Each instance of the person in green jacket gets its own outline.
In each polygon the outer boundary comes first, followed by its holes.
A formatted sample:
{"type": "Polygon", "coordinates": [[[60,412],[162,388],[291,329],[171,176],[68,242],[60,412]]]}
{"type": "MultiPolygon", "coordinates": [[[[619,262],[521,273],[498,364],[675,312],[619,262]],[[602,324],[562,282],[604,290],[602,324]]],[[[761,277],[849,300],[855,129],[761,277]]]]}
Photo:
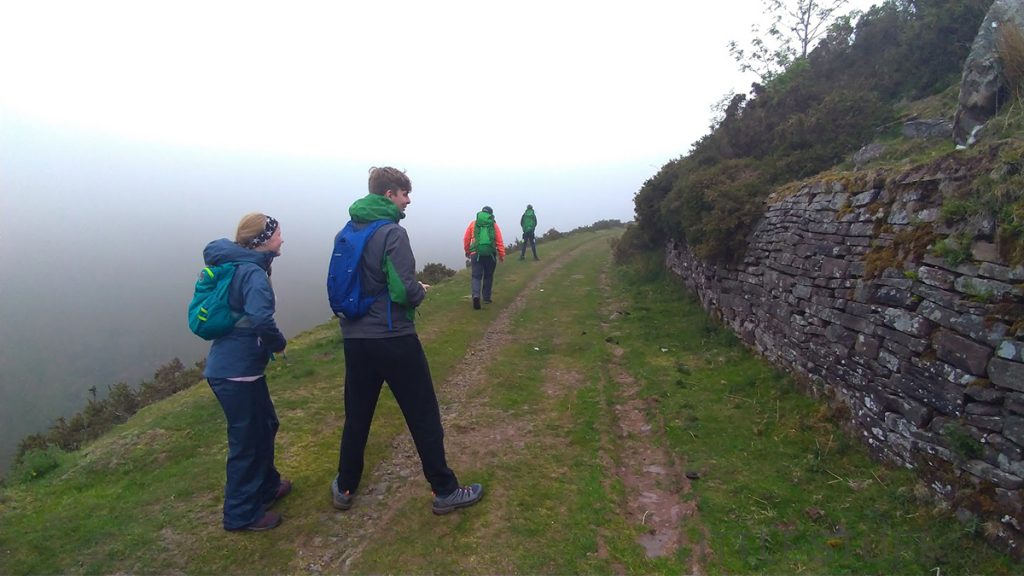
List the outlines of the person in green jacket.
{"type": "Polygon", "coordinates": [[[537,224],[537,219],[532,205],[528,204],[526,209],[521,218],[521,224],[523,235],[523,242],[521,252],[520,260],[524,260],[527,246],[528,245],[532,248],[533,260],[539,260],[537,255],[535,231],[537,224]]]}
{"type": "Polygon", "coordinates": [[[334,507],[343,511],[351,508],[363,472],[365,448],[382,385],[386,381],[402,411],[420,457],[423,472],[434,494],[432,509],[435,514],[443,514],[474,504],[483,497],[481,484],[462,486],[446,462],[443,426],[427,360],[414,324],[415,308],[424,300],[428,286],[417,281],[415,260],[406,230],[398,224],[410,203],[411,183],[405,172],[389,167],[373,167],[369,176],[369,194],[350,205],[349,214],[356,226],[367,226],[378,220],[389,220],[371,235],[366,244],[358,273],[362,275],[362,289],[365,294],[389,294],[375,300],[366,315],[353,319],[340,317],[345,359],[344,409],[345,415],[340,447],[338,473],[331,486],[334,507]]]}

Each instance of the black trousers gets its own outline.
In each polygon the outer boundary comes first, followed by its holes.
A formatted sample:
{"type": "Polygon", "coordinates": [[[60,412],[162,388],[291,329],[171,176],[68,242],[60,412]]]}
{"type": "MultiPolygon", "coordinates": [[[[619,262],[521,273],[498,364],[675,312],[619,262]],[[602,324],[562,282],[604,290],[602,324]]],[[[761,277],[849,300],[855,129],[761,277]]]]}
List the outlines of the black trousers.
{"type": "Polygon", "coordinates": [[[404,416],[420,458],[423,472],[434,493],[443,496],[449,494],[459,487],[456,475],[447,465],[443,441],[444,435],[438,404],[426,357],[417,334],[391,338],[375,339],[344,339],[346,370],[344,394],[345,418],[341,440],[338,471],[338,489],[356,493],[363,472],[365,448],[374,414],[383,383],[387,382],[404,416]]]}

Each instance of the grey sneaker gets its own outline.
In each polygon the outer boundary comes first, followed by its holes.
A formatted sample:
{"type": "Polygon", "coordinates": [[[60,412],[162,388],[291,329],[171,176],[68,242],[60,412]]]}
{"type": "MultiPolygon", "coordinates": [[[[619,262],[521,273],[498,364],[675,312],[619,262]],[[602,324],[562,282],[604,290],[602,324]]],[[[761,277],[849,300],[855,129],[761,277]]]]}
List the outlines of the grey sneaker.
{"type": "Polygon", "coordinates": [[[343,493],[339,490],[337,482],[338,478],[336,477],[332,483],[331,488],[333,499],[333,505],[336,509],[343,510],[347,510],[351,508],[354,502],[354,494],[347,490],[343,493]]]}
{"type": "Polygon", "coordinates": [[[475,483],[457,489],[446,497],[440,497],[436,496],[433,500],[432,510],[434,514],[441,515],[449,513],[457,509],[471,506],[478,502],[483,496],[483,488],[481,484],[475,483]]]}

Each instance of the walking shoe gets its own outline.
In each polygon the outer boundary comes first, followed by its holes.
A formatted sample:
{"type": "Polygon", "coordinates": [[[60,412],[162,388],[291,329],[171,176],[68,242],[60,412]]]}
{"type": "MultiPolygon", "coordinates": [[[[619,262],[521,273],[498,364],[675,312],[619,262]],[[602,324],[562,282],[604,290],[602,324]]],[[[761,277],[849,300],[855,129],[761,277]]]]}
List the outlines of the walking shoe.
{"type": "Polygon", "coordinates": [[[354,500],[354,494],[347,490],[342,493],[339,489],[337,483],[337,476],[331,485],[333,500],[333,505],[336,509],[343,510],[348,510],[353,506],[354,500]]]}
{"type": "Polygon", "coordinates": [[[492,302],[492,300],[490,299],[485,299],[483,300],[484,304],[491,304],[492,302]]]}
{"type": "Polygon", "coordinates": [[[229,529],[229,531],[266,531],[277,527],[282,522],[282,518],[280,514],[273,512],[266,512],[259,520],[254,523],[244,527],[235,529],[229,529]]]}
{"type": "Polygon", "coordinates": [[[457,509],[471,506],[478,502],[483,496],[483,488],[481,484],[476,483],[459,488],[447,496],[443,497],[435,496],[433,500],[432,509],[434,514],[441,515],[449,513],[457,509]]]}
{"type": "Polygon", "coordinates": [[[480,302],[480,298],[478,297],[473,297],[472,301],[473,303],[473,308],[477,310],[481,308],[480,302]]]}
{"type": "Polygon", "coordinates": [[[278,487],[272,500],[264,505],[265,510],[269,510],[279,500],[290,494],[292,487],[291,481],[286,479],[281,479],[278,487]]]}

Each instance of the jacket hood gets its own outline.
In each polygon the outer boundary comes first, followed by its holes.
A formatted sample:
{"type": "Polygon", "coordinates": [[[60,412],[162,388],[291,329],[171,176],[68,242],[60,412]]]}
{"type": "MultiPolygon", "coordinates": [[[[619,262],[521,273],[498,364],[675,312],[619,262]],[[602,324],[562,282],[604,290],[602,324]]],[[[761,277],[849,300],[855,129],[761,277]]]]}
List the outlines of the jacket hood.
{"type": "Polygon", "coordinates": [[[349,214],[352,220],[356,222],[371,222],[379,220],[388,220],[396,223],[405,216],[392,201],[382,195],[370,194],[358,200],[351,205],[349,209],[349,214]]]}
{"type": "Polygon", "coordinates": [[[229,262],[247,262],[256,264],[265,270],[269,269],[271,263],[276,255],[268,251],[259,251],[245,248],[226,238],[211,241],[203,251],[204,260],[207,265],[218,265],[229,262]]]}

